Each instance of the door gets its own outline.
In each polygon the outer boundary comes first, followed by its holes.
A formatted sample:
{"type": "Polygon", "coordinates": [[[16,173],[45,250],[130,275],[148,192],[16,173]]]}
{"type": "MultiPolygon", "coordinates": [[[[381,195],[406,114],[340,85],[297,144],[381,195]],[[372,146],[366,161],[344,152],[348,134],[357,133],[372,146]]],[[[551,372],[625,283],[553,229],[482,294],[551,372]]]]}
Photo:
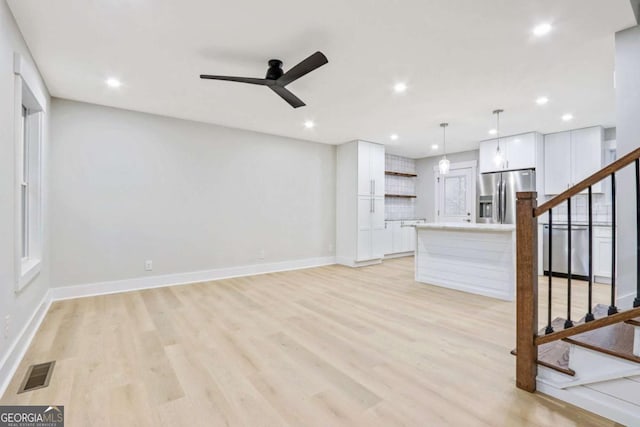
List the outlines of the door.
{"type": "Polygon", "coordinates": [[[437,194],[437,210],[436,214],[437,222],[475,222],[474,210],[475,196],[475,185],[474,168],[470,167],[455,169],[452,168],[448,174],[444,175],[437,174],[436,178],[437,194]]]}
{"type": "Polygon", "coordinates": [[[363,261],[372,259],[372,220],[371,216],[373,211],[373,199],[369,196],[358,196],[358,228],[357,241],[357,261],[363,261]]]}
{"type": "Polygon", "coordinates": [[[373,190],[372,192],[375,197],[384,197],[385,193],[385,147],[380,144],[370,144],[370,178],[373,184],[373,190]]]}
{"type": "Polygon", "coordinates": [[[358,196],[367,196],[372,194],[373,188],[373,184],[371,178],[371,144],[369,143],[360,141],[358,144],[358,155],[357,153],[358,169],[357,173],[358,179],[358,196]]]}
{"type": "Polygon", "coordinates": [[[502,213],[502,223],[507,224],[515,224],[516,208],[516,193],[519,192],[536,191],[536,186],[535,171],[531,170],[519,170],[521,171],[503,172],[502,175],[503,188],[502,201],[502,205],[501,209],[502,213]]]}
{"type": "Polygon", "coordinates": [[[562,132],[558,133],[550,134],[544,136],[544,148],[545,170],[544,175],[545,194],[552,195],[558,194],[564,191],[570,187],[571,179],[571,160],[572,156],[571,141],[571,132],[562,132]]]}
{"type": "Polygon", "coordinates": [[[384,197],[376,197],[371,200],[372,207],[372,211],[370,215],[371,233],[372,234],[371,241],[371,259],[383,258],[385,250],[385,232],[384,197]]]}

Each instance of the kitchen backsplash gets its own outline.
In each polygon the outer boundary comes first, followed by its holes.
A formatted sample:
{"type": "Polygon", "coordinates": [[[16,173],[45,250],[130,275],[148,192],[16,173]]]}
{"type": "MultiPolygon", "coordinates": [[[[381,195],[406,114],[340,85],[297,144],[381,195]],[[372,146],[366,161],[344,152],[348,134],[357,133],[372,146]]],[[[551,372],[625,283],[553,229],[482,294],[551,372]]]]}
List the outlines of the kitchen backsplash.
{"type": "MultiPolygon", "coordinates": [[[[610,195],[598,193],[593,195],[593,221],[596,223],[611,223],[612,216],[610,195]]],[[[588,222],[588,196],[583,194],[572,197],[571,201],[571,214],[572,222],[580,223],[584,223],[588,222]]],[[[568,214],[567,204],[566,202],[553,209],[553,221],[562,223],[567,222],[568,214]]],[[[544,217],[543,222],[548,222],[548,217],[544,217]]]]}
{"type": "MultiPolygon", "coordinates": [[[[385,217],[387,220],[412,219],[416,218],[416,198],[407,198],[385,197],[385,217]]],[[[416,195],[416,178],[389,175],[385,175],[385,194],[416,195]]],[[[415,160],[408,158],[389,154],[385,154],[385,170],[395,172],[415,174],[416,170],[415,160]]]]}

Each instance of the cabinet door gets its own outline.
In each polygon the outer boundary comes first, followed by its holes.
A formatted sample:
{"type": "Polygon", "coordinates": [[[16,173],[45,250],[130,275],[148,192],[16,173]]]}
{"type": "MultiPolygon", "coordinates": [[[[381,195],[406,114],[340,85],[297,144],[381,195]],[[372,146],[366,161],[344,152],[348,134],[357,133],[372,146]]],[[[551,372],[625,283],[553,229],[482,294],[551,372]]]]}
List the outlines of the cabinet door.
{"type": "Polygon", "coordinates": [[[373,182],[373,194],[377,197],[384,197],[385,191],[385,149],[383,145],[379,144],[370,144],[370,178],[373,182]]]}
{"type": "Polygon", "coordinates": [[[571,144],[571,132],[561,132],[559,133],[549,134],[544,136],[544,157],[545,165],[544,178],[545,194],[552,195],[561,193],[570,187],[571,177],[571,159],[572,155],[571,144]]]}
{"type": "MultiPolygon", "coordinates": [[[[502,170],[502,165],[497,164],[496,161],[497,139],[492,139],[494,140],[489,140],[480,142],[479,155],[479,173],[492,172],[502,170]]],[[[501,149],[504,155],[505,148],[501,142],[501,149]]]]}
{"type": "Polygon", "coordinates": [[[371,223],[372,237],[371,243],[372,247],[371,252],[371,258],[374,259],[383,257],[385,252],[385,231],[384,208],[384,197],[380,198],[374,198],[372,203],[373,205],[373,211],[371,214],[371,223]]]}
{"type": "Polygon", "coordinates": [[[357,227],[359,231],[368,230],[370,231],[372,229],[371,216],[374,208],[373,199],[369,196],[359,196],[358,199],[358,216],[357,214],[358,222],[357,227]]]}
{"type": "MultiPolygon", "coordinates": [[[[571,131],[571,185],[574,185],[593,174],[599,171],[602,167],[602,145],[604,137],[602,127],[592,127],[571,131]]],[[[593,192],[602,192],[601,184],[593,185],[593,192]]]]}
{"type": "Polygon", "coordinates": [[[403,237],[401,225],[401,221],[394,221],[391,223],[392,231],[392,253],[398,253],[402,252],[403,246],[403,237]]]}
{"type": "Polygon", "coordinates": [[[415,238],[414,236],[415,232],[415,228],[411,226],[415,223],[412,221],[408,221],[404,223],[403,232],[403,252],[409,252],[415,250],[415,238]]]}
{"type": "Polygon", "coordinates": [[[385,221],[384,242],[384,253],[385,255],[394,253],[393,252],[393,241],[392,222],[388,221],[385,221]]]}
{"type": "Polygon", "coordinates": [[[595,237],[593,242],[594,246],[594,275],[600,277],[611,278],[611,268],[612,258],[611,254],[612,246],[612,239],[610,238],[595,237]]]}
{"type": "Polygon", "coordinates": [[[507,154],[506,169],[513,170],[535,168],[536,166],[536,139],[534,133],[530,133],[526,134],[505,138],[505,145],[507,154]]]}
{"type": "Polygon", "coordinates": [[[358,179],[358,195],[363,196],[370,196],[372,193],[373,186],[370,169],[371,169],[371,144],[366,142],[360,141],[358,144],[358,163],[357,165],[358,169],[357,173],[358,179]]]}

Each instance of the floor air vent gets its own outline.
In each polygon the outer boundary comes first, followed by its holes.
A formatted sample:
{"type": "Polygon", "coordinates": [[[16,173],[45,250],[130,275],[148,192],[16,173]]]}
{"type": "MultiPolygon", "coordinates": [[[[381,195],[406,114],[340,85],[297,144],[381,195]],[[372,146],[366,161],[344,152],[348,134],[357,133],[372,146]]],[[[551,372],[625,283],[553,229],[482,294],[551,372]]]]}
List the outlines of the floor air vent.
{"type": "Polygon", "coordinates": [[[53,372],[55,361],[51,361],[43,364],[31,365],[28,370],[24,380],[18,392],[19,393],[40,389],[48,386],[53,372]]]}

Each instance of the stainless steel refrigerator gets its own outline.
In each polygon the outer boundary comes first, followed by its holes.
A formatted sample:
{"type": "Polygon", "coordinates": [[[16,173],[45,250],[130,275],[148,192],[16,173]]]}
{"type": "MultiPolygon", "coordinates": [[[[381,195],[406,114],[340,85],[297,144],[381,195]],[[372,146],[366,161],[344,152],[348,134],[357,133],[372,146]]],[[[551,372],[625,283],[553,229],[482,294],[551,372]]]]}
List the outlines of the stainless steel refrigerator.
{"type": "Polygon", "coordinates": [[[526,169],[511,171],[480,174],[477,186],[477,223],[515,224],[516,192],[532,191],[536,191],[536,177],[534,169],[526,169]]]}

